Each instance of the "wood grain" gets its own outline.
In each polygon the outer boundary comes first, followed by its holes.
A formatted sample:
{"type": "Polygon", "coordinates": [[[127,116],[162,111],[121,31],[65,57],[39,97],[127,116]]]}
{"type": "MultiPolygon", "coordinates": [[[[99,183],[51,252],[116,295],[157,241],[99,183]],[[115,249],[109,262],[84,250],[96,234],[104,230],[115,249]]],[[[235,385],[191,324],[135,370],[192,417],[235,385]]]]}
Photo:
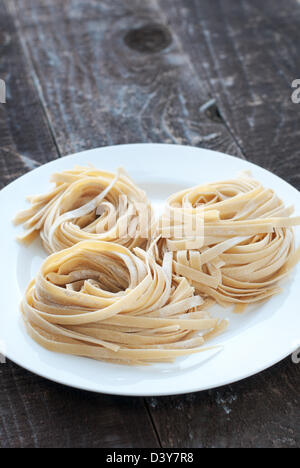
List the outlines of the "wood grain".
{"type": "Polygon", "coordinates": [[[122,398],[105,395],[99,395],[76,390],[56,384],[36,376],[11,363],[0,365],[0,380],[1,384],[0,401],[0,448],[18,447],[25,448],[74,448],[125,447],[129,448],[142,447],[157,447],[158,443],[142,398],[122,398]]]}
{"type": "Polygon", "coordinates": [[[292,82],[300,76],[299,42],[300,4],[298,0],[287,0],[283,2],[279,0],[242,0],[238,2],[234,0],[200,0],[192,0],[188,2],[167,0],[159,3],[168,19],[169,28],[176,30],[184,51],[189,54],[190,59],[198,73],[205,76],[227,126],[244,155],[251,161],[260,165],[282,177],[299,189],[300,185],[300,151],[299,147],[300,129],[300,104],[294,104],[291,99],[292,91],[292,82]]]}
{"type": "Polygon", "coordinates": [[[0,78],[6,82],[6,104],[0,104],[0,188],[19,176],[41,164],[56,158],[57,152],[36,88],[33,83],[24,57],[22,48],[17,38],[17,34],[11,18],[1,0],[0,31],[0,78]]]}
{"type": "Polygon", "coordinates": [[[153,419],[164,447],[189,448],[294,448],[299,447],[300,440],[299,427],[300,421],[299,410],[300,400],[298,388],[299,384],[299,367],[289,358],[267,371],[238,383],[214,390],[175,397],[149,399],[153,419]]]}
{"type": "Polygon", "coordinates": [[[142,2],[138,0],[91,1],[65,0],[63,4],[60,0],[43,1],[27,0],[26,2],[10,1],[11,10],[19,22],[19,27],[46,104],[57,143],[63,154],[103,145],[140,142],[160,142],[197,145],[213,149],[220,149],[238,156],[242,155],[223,122],[211,120],[203,110],[203,106],[212,99],[206,80],[196,72],[188,54],[184,53],[173,31],[166,30],[165,20],[156,1],[142,2]]]}

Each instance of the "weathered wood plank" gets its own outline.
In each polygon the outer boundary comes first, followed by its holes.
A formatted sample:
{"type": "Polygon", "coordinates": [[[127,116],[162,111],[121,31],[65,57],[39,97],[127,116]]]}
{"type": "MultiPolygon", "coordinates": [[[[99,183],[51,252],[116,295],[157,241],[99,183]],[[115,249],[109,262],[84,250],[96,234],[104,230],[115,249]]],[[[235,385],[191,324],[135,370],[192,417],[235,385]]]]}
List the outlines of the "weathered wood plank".
{"type": "Polygon", "coordinates": [[[214,149],[218,149],[242,156],[223,122],[211,120],[202,107],[212,99],[205,79],[195,71],[188,54],[183,52],[174,32],[167,29],[156,0],[141,2],[137,0],[95,1],[84,2],[77,0],[62,1],[56,0],[40,2],[29,0],[22,2],[11,0],[11,10],[18,19],[21,33],[23,37],[48,110],[57,142],[62,153],[77,151],[97,146],[148,141],[198,145],[214,149]]]}
{"type": "Polygon", "coordinates": [[[160,3],[160,8],[164,10],[170,28],[176,30],[183,49],[189,56],[198,73],[206,77],[224,119],[235,140],[248,159],[274,172],[300,189],[300,151],[299,147],[300,129],[300,104],[294,104],[291,99],[292,91],[292,82],[299,77],[299,44],[300,4],[298,0],[242,0],[238,2],[234,0],[219,1],[204,0],[200,2],[193,0],[188,2],[167,0],[160,3]]]}
{"type": "Polygon", "coordinates": [[[2,1],[0,5],[1,12],[0,21],[0,78],[6,82],[6,104],[0,104],[0,188],[29,170],[57,157],[57,151],[47,124],[47,121],[36,90],[29,73],[20,43],[17,39],[17,34],[11,19],[2,1]]]}
{"type": "Polygon", "coordinates": [[[76,390],[53,383],[29,373],[14,364],[0,364],[0,448],[14,447],[57,448],[67,448],[88,447],[92,448],[129,447],[157,447],[158,443],[152,429],[150,420],[142,398],[121,398],[105,395],[99,395],[76,390]]]}
{"type": "MultiPolygon", "coordinates": [[[[117,447],[156,447],[158,443],[143,399],[116,398],[103,395],[99,396],[69,389],[41,379],[11,363],[0,364],[0,447],[117,447]]],[[[7,104],[0,104],[0,188],[29,170],[58,156],[57,148],[52,136],[51,127],[45,113],[36,85],[35,76],[28,66],[11,17],[0,0],[0,78],[5,80],[7,87],[7,104]]]]}
{"type": "Polygon", "coordinates": [[[164,447],[189,448],[294,448],[299,447],[300,439],[299,429],[300,423],[299,407],[300,403],[299,390],[299,365],[293,364],[290,357],[274,367],[258,375],[238,383],[215,390],[175,397],[149,399],[152,415],[164,447]]]}

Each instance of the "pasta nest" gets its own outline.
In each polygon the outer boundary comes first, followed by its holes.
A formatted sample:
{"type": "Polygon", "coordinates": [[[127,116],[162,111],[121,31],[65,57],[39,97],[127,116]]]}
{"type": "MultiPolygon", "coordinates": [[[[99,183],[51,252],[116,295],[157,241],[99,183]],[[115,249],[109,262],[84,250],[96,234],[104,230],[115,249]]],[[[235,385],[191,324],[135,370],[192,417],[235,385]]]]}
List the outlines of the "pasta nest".
{"type": "Polygon", "coordinates": [[[115,242],[132,249],[136,247],[145,247],[153,222],[153,211],[144,191],[135,185],[123,169],[119,169],[116,175],[93,168],[81,167],[77,166],[73,169],[54,174],[50,180],[56,184],[54,189],[45,195],[27,197],[32,204],[31,208],[19,213],[14,220],[15,224],[24,224],[26,232],[17,239],[28,245],[39,233],[47,253],[56,252],[69,247],[81,241],[88,240],[98,240],[115,242]]]}
{"type": "Polygon", "coordinates": [[[21,309],[28,333],[35,341],[49,350],[126,364],[147,364],[151,362],[169,362],[180,356],[186,355],[204,350],[203,345],[207,340],[224,330],[228,322],[212,319],[206,310],[206,304],[200,296],[194,294],[194,288],[183,278],[172,275],[172,253],[165,253],[161,266],[156,263],[152,255],[137,247],[134,253],[125,247],[118,244],[99,241],[84,241],[67,249],[54,254],[47,258],[36,278],[29,286],[22,303],[21,309]]]}
{"type": "Polygon", "coordinates": [[[191,285],[195,287],[197,293],[207,296],[223,306],[235,304],[237,312],[241,311],[249,304],[263,301],[280,292],[279,281],[286,276],[299,260],[299,250],[295,252],[294,232],[292,226],[300,224],[300,218],[291,218],[293,207],[286,208],[273,190],[267,189],[248,175],[244,174],[237,179],[193,187],[175,194],[167,200],[166,209],[160,220],[152,242],[148,244],[149,249],[160,263],[166,252],[173,252],[174,258],[173,264],[174,272],[187,278],[191,285]]]}

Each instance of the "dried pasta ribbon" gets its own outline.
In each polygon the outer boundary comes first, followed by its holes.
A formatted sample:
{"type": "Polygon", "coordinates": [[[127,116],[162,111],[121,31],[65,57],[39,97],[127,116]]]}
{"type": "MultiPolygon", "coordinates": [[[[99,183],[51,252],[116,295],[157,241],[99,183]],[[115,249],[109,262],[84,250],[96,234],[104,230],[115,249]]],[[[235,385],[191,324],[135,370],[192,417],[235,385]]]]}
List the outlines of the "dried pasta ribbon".
{"type": "Polygon", "coordinates": [[[280,292],[279,282],[287,275],[300,259],[300,250],[295,251],[293,226],[300,225],[300,217],[292,217],[293,207],[287,208],[273,190],[264,188],[259,182],[248,176],[243,175],[236,179],[194,187],[172,195],[167,201],[165,214],[161,218],[149,250],[157,261],[161,261],[166,253],[172,251],[174,256],[173,265],[174,272],[188,279],[191,285],[195,287],[196,292],[212,299],[224,306],[235,304],[237,312],[242,312],[248,304],[263,301],[280,292]],[[202,225],[190,236],[183,231],[181,219],[190,225],[202,216],[202,225]]]}
{"type": "Polygon", "coordinates": [[[209,338],[223,331],[228,322],[211,318],[206,310],[206,304],[199,295],[194,295],[194,289],[185,278],[175,277],[172,273],[172,253],[165,253],[161,266],[155,262],[152,255],[137,247],[134,253],[125,247],[118,244],[100,241],[84,241],[67,249],[51,255],[44,263],[35,280],[31,282],[22,303],[21,309],[28,333],[37,342],[48,350],[124,364],[147,364],[155,362],[169,362],[180,356],[196,353],[205,349],[203,346],[209,338]]]}
{"type": "Polygon", "coordinates": [[[23,224],[26,232],[17,239],[26,244],[30,243],[39,234],[48,253],[56,252],[69,247],[81,241],[88,240],[98,240],[115,242],[132,249],[136,247],[145,247],[153,222],[153,213],[150,203],[147,199],[145,192],[135,185],[123,169],[119,169],[116,175],[89,167],[76,166],[73,170],[64,171],[53,175],[51,179],[56,185],[54,189],[45,195],[28,197],[32,207],[18,214],[14,220],[15,224],[23,224]]]}

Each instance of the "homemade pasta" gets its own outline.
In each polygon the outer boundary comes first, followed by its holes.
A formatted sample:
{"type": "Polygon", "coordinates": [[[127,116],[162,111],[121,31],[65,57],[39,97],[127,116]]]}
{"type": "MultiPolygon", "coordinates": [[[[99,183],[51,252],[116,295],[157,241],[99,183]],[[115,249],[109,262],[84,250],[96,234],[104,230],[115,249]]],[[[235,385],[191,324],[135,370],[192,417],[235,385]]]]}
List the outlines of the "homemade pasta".
{"type": "Polygon", "coordinates": [[[118,170],[116,175],[90,167],[81,167],[77,166],[73,169],[54,174],[50,180],[55,183],[55,189],[44,195],[28,197],[32,207],[18,214],[14,220],[15,224],[23,224],[26,232],[17,239],[26,244],[32,242],[35,237],[40,234],[44,246],[48,253],[56,252],[69,247],[83,240],[98,240],[115,242],[132,249],[136,247],[145,247],[152,224],[152,209],[144,191],[137,187],[122,169],[118,170]]]}
{"type": "Polygon", "coordinates": [[[235,312],[242,312],[247,305],[262,302],[281,291],[280,282],[293,268],[300,259],[300,248],[296,250],[293,227],[300,224],[300,217],[292,217],[293,208],[285,206],[276,194],[245,174],[236,179],[194,187],[173,195],[167,200],[165,212],[154,225],[152,208],[144,192],[135,185],[121,168],[116,175],[91,168],[77,167],[52,176],[56,186],[49,194],[28,198],[33,207],[17,215],[15,222],[24,224],[26,231],[20,240],[26,243],[31,242],[39,232],[47,252],[55,252],[44,263],[35,280],[30,283],[21,306],[23,318],[29,335],[38,343],[49,350],[117,363],[138,365],[159,362],[173,362],[177,357],[199,352],[209,348],[204,346],[209,339],[221,333],[227,327],[227,321],[212,318],[207,309],[215,303],[225,306],[235,305],[235,312]]]}
{"type": "Polygon", "coordinates": [[[236,305],[236,311],[240,312],[249,304],[263,301],[281,291],[279,283],[296,264],[300,257],[300,250],[295,251],[293,226],[300,224],[300,217],[292,217],[293,207],[286,208],[283,203],[272,190],[266,188],[249,176],[244,174],[236,179],[194,187],[173,195],[168,199],[165,213],[161,218],[153,241],[150,245],[149,250],[157,261],[161,261],[166,252],[173,252],[173,267],[174,273],[185,277],[198,293],[210,298],[223,306],[236,305]]]}
{"type": "Polygon", "coordinates": [[[194,289],[186,279],[172,275],[172,253],[165,253],[161,266],[156,263],[152,255],[139,248],[133,252],[118,244],[99,241],[84,241],[67,249],[51,255],[44,263],[35,280],[29,286],[21,306],[23,316],[29,335],[38,343],[49,350],[118,363],[131,364],[146,364],[156,362],[169,362],[180,356],[200,352],[208,339],[223,331],[228,322],[211,318],[206,310],[206,302],[198,295],[194,295],[194,289]]]}

